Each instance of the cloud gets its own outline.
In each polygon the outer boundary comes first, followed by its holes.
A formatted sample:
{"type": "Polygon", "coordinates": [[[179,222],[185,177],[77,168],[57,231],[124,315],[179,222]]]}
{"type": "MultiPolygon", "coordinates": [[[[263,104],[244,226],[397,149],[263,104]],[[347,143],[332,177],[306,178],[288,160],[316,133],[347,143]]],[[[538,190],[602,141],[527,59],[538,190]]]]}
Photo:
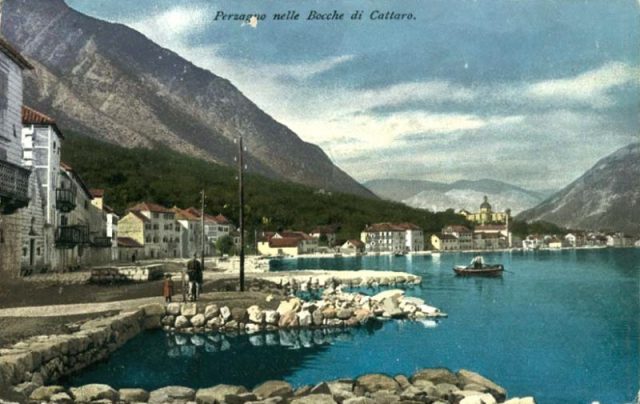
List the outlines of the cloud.
{"type": "Polygon", "coordinates": [[[640,69],[632,67],[620,62],[611,62],[597,69],[585,72],[569,78],[542,81],[532,84],[526,89],[525,96],[531,99],[542,102],[549,101],[561,101],[565,103],[575,103],[589,105],[595,108],[606,108],[615,104],[615,98],[610,95],[611,90],[628,84],[632,82],[637,85],[640,79],[640,69]]]}
{"type": "Polygon", "coordinates": [[[231,58],[225,54],[225,43],[192,44],[188,39],[205,28],[213,8],[175,7],[175,8],[129,24],[161,45],[171,49],[195,64],[228,79],[262,109],[293,130],[303,139],[320,145],[335,163],[359,180],[398,176],[409,178],[452,181],[458,179],[491,177],[513,182],[513,175],[528,179],[519,185],[561,186],[585,170],[606,152],[632,141],[637,134],[622,126],[608,113],[620,104],[619,91],[640,85],[640,69],[617,60],[568,76],[539,80],[462,84],[452,79],[427,77],[422,80],[398,82],[374,88],[359,88],[337,77],[331,86],[317,84],[316,78],[352,63],[357,69],[358,54],[338,54],[296,63],[267,63],[256,58],[231,58]]]}

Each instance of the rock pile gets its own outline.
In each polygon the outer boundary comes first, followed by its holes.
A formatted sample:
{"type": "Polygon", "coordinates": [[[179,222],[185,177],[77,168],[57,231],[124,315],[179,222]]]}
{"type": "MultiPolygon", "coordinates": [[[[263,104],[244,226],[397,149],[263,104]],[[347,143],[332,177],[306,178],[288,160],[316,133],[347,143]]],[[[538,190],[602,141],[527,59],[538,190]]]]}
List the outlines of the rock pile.
{"type": "Polygon", "coordinates": [[[124,389],[116,390],[107,385],[93,384],[67,389],[60,386],[39,387],[30,394],[29,402],[83,403],[92,402],[109,403],[113,402],[128,403],[137,402],[155,404],[168,403],[227,404],[389,404],[397,403],[408,404],[430,403],[445,404],[492,404],[497,403],[520,404],[535,404],[534,397],[516,398],[506,400],[507,394],[506,390],[492,381],[472,371],[461,370],[456,373],[444,368],[437,369],[424,369],[409,377],[401,375],[393,377],[382,374],[368,374],[354,379],[343,379],[320,383],[314,386],[305,386],[295,389],[289,383],[282,381],[267,381],[250,390],[242,386],[222,385],[197,390],[180,386],[169,386],[149,392],[141,389],[124,389]]]}
{"type": "Polygon", "coordinates": [[[365,324],[372,320],[398,318],[421,319],[429,317],[447,316],[437,308],[427,305],[422,299],[405,296],[404,291],[397,289],[384,291],[373,296],[367,296],[356,293],[344,293],[339,289],[328,288],[324,291],[322,299],[314,301],[304,301],[296,297],[291,297],[287,300],[282,301],[276,310],[266,310],[254,304],[246,309],[215,305],[199,306],[195,303],[169,303],[166,307],[166,312],[160,321],[166,330],[195,333],[213,331],[254,333],[265,330],[270,331],[278,329],[334,327],[351,327],[365,324]]]}

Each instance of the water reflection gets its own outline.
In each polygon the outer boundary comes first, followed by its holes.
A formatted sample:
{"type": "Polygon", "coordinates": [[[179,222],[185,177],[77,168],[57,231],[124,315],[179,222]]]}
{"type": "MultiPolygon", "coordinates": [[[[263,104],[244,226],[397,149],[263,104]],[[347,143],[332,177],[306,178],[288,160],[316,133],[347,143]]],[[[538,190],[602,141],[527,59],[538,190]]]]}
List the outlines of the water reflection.
{"type": "MultiPolygon", "coordinates": [[[[293,350],[309,348],[333,344],[335,342],[349,342],[361,335],[370,335],[382,327],[382,322],[375,322],[365,327],[353,328],[294,329],[281,330],[245,335],[213,333],[209,334],[184,334],[172,332],[166,334],[166,355],[171,358],[182,357],[194,357],[202,351],[208,353],[213,353],[229,351],[236,345],[243,345],[247,343],[253,347],[271,347],[278,346],[293,350]]],[[[425,320],[421,322],[427,328],[432,328],[438,325],[435,320],[425,320]]]]}

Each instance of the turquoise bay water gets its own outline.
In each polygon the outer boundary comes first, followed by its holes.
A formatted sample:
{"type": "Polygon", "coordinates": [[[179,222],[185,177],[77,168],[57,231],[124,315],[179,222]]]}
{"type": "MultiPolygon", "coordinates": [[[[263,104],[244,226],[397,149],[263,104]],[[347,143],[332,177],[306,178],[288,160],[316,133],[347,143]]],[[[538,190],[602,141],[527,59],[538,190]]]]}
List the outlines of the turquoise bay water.
{"type": "Polygon", "coordinates": [[[349,330],[285,332],[233,337],[216,335],[180,336],[157,331],[144,334],[129,342],[109,359],[68,380],[70,386],[100,381],[116,387],[139,387],[151,389],[170,384],[203,387],[221,383],[240,384],[250,387],[268,379],[285,379],[297,386],[342,377],[353,377],[369,372],[409,374],[422,367],[466,368],[479,372],[507,388],[510,396],[534,395],[540,403],[631,403],[639,387],[640,249],[602,249],[484,254],[486,261],[503,263],[508,271],[502,278],[456,278],[451,266],[470,262],[471,254],[444,254],[440,256],[374,257],[284,260],[272,262],[273,269],[395,269],[423,276],[423,287],[409,289],[407,294],[421,297],[448,313],[449,317],[438,322],[389,321],[369,328],[349,330]]]}

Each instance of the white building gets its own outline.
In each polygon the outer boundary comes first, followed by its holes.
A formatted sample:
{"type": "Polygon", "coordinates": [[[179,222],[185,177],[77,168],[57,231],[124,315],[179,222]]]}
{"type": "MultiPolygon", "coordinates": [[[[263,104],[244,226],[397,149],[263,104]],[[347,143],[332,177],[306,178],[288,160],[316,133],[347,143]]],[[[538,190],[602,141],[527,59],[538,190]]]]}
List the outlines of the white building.
{"type": "Polygon", "coordinates": [[[63,190],[58,188],[60,172],[60,158],[63,135],[52,118],[31,108],[22,106],[22,125],[21,134],[23,150],[23,164],[33,170],[30,179],[30,193],[32,200],[28,208],[22,212],[22,219],[23,225],[22,234],[23,242],[21,268],[24,273],[39,272],[55,267],[55,232],[58,224],[57,206],[63,209],[65,203],[72,203],[76,193],[69,189],[63,190]]]}
{"type": "Polygon", "coordinates": [[[0,36],[0,268],[1,276],[17,277],[20,273],[22,250],[22,218],[19,209],[27,207],[29,203],[29,184],[30,170],[23,167],[22,162],[23,157],[21,133],[21,111],[23,100],[23,71],[33,69],[31,65],[21,54],[0,36]]]}
{"type": "Polygon", "coordinates": [[[474,248],[483,248],[481,247],[474,246],[474,236],[473,231],[465,226],[459,225],[450,225],[442,228],[442,234],[447,235],[452,235],[456,237],[458,241],[458,248],[462,250],[470,250],[474,248]]]}
{"type": "Polygon", "coordinates": [[[396,252],[419,251],[424,250],[424,235],[422,229],[415,225],[410,223],[402,223],[398,224],[388,223],[378,223],[366,227],[360,236],[360,240],[365,244],[367,251],[378,252],[396,252]]]}

